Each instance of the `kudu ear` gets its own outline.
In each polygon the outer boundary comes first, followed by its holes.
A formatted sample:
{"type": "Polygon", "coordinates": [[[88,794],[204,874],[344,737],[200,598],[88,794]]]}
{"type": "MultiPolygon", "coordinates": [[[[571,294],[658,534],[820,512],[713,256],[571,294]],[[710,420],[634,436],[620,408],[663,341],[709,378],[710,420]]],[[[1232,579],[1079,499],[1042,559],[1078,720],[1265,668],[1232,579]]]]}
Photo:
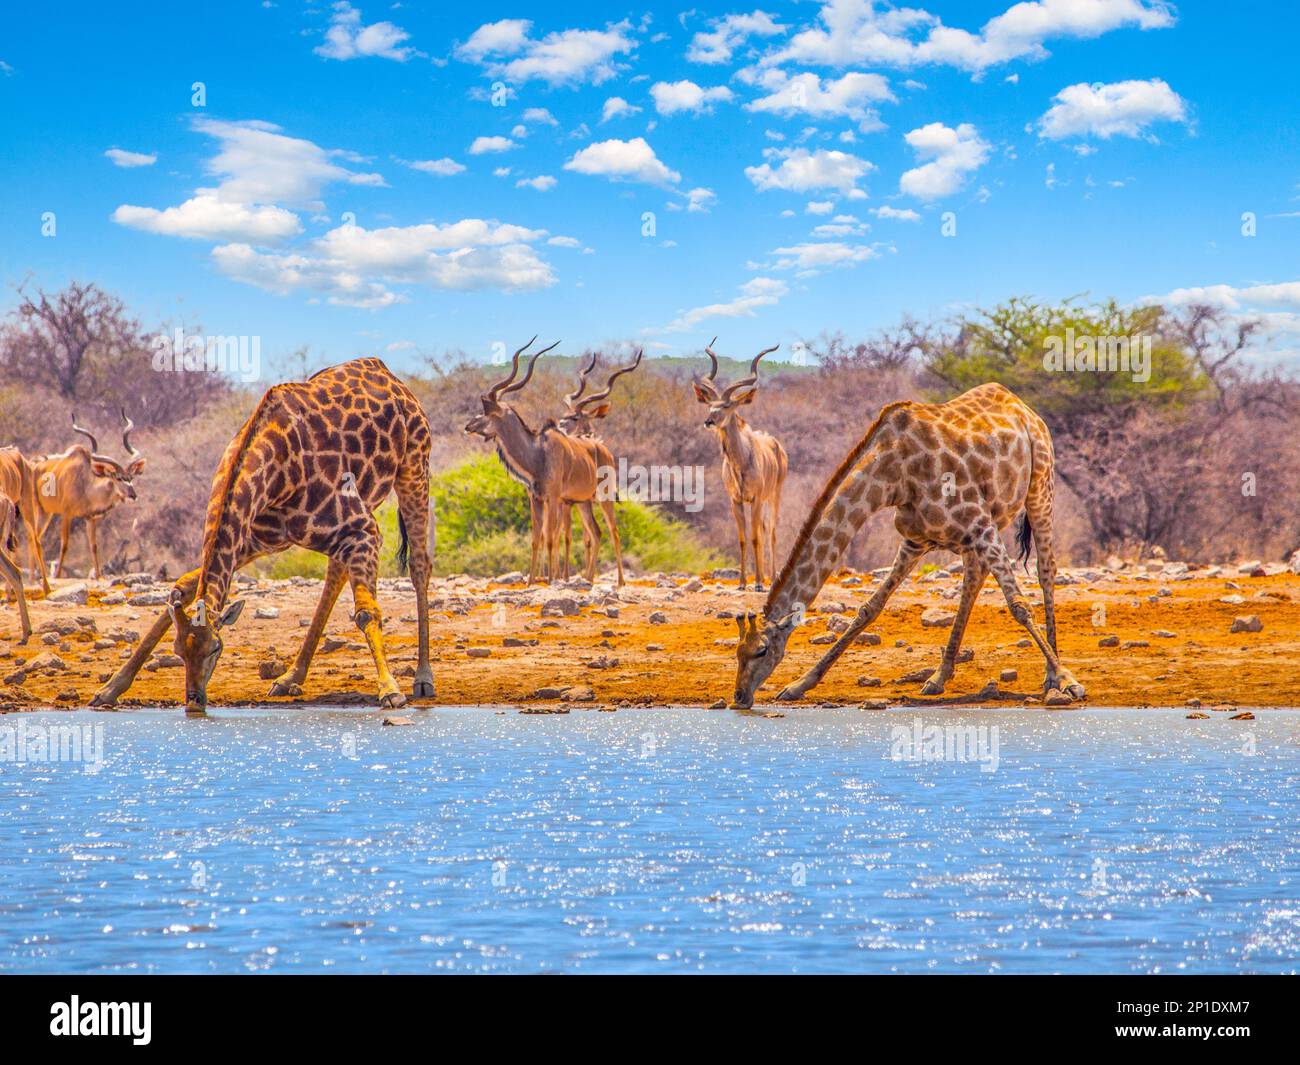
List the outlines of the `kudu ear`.
{"type": "Polygon", "coordinates": [[[590,418],[597,419],[606,417],[611,408],[611,403],[605,402],[593,408],[590,408],[585,412],[590,418]]]}
{"type": "Polygon", "coordinates": [[[220,627],[224,627],[235,623],[243,611],[245,604],[245,600],[239,600],[227,606],[220,616],[220,627]]]}
{"type": "Polygon", "coordinates": [[[752,403],[756,395],[757,389],[751,389],[732,402],[736,405],[746,405],[752,403]]]}
{"type": "Polygon", "coordinates": [[[92,459],[91,466],[93,473],[97,476],[110,478],[114,476],[116,472],[113,466],[108,463],[92,459]]]}
{"type": "Polygon", "coordinates": [[[133,478],[139,474],[145,468],[145,458],[139,458],[130,463],[127,469],[129,479],[133,478]]]}
{"type": "Polygon", "coordinates": [[[713,403],[716,399],[716,395],[711,388],[709,388],[697,380],[692,382],[694,391],[697,399],[700,403],[709,404],[713,403]]]}

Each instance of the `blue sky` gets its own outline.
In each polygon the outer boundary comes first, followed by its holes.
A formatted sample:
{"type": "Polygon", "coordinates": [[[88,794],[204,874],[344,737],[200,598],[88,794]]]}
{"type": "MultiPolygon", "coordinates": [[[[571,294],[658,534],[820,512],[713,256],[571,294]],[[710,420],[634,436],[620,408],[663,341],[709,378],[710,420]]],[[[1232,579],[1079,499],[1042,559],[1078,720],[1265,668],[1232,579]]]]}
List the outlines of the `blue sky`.
{"type": "Polygon", "coordinates": [[[1300,19],[1292,5],[1131,0],[934,3],[902,9],[863,1],[618,9],[607,4],[264,4],[255,1],[212,5],[48,4],[10,8],[0,50],[0,271],[6,285],[92,279],[120,295],[147,321],[196,320],[211,334],[261,336],[264,358],[309,344],[313,365],[373,352],[400,366],[422,353],[459,348],[484,361],[537,333],[575,352],[587,344],[640,343],[652,354],[696,352],[716,333],[721,351],[738,354],[839,329],[852,337],[910,315],[939,316],[1016,295],[1199,298],[1269,319],[1272,354],[1300,346],[1300,147],[1294,55],[1300,19]],[[1255,214],[1255,236],[1243,235],[1243,212],[1255,214]],[[45,213],[54,212],[56,235],[41,235],[45,213]]]}

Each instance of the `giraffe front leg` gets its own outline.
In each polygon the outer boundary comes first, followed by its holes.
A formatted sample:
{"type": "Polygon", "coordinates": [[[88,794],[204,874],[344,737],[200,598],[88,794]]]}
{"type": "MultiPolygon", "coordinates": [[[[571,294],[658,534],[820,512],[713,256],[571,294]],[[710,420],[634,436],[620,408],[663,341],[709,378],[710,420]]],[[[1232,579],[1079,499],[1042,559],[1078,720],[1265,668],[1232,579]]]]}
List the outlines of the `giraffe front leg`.
{"type": "Polygon", "coordinates": [[[363,634],[371,652],[378,679],[378,698],[382,709],[393,709],[403,706],[406,701],[388,667],[384,652],[382,630],[382,618],[375,594],[375,579],[371,576],[354,574],[351,578],[355,612],[354,621],[363,634]]]}
{"type": "MultiPolygon", "coordinates": [[[[169,611],[165,609],[136,648],[130,658],[94,696],[91,701],[90,706],[112,706],[129,687],[143,665],[172,624],[169,611]]],[[[194,599],[200,574],[200,569],[195,569],[180,577],[176,586],[182,593],[181,607],[187,607],[194,599]]]]}
{"type": "Polygon", "coordinates": [[[783,690],[776,698],[791,701],[799,699],[820,682],[825,674],[863,630],[880,614],[890,597],[922,556],[928,551],[928,546],[905,540],[900,546],[890,572],[868,602],[862,606],[850,627],[820,660],[800,679],[783,690]]]}
{"type": "Polygon", "coordinates": [[[954,671],[957,657],[970,615],[988,571],[981,560],[972,553],[967,553],[962,556],[964,562],[962,595],[952,629],[938,671],[926,681],[921,690],[922,695],[941,695],[954,671]]]}
{"type": "Polygon", "coordinates": [[[1026,630],[1045,657],[1046,673],[1043,689],[1045,693],[1058,689],[1077,701],[1086,697],[1085,689],[1070,672],[1061,665],[1058,655],[1035,625],[1029,604],[1021,592],[1015,577],[1013,564],[991,523],[980,535],[980,552],[1003,592],[1013,616],[1026,630]]]}

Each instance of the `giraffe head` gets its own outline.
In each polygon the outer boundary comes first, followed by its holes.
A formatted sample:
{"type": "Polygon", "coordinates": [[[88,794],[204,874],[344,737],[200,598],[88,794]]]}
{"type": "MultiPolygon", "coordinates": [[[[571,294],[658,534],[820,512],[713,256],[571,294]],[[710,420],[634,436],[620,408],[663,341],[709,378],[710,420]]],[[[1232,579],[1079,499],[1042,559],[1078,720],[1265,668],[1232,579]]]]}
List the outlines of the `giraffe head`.
{"type": "Polygon", "coordinates": [[[579,374],[579,388],[565,397],[566,411],[558,423],[561,430],[571,436],[595,436],[596,421],[603,418],[608,414],[611,405],[608,400],[613,385],[617,378],[636,369],[643,355],[642,348],[631,363],[615,370],[608,378],[604,390],[580,400],[585,389],[587,376],[595,366],[596,354],[592,354],[591,361],[579,374]]]}
{"type": "Polygon", "coordinates": [[[204,599],[199,599],[192,619],[184,610],[182,593],[178,587],[172,591],[168,608],[175,630],[175,652],[184,662],[185,676],[186,712],[199,713],[206,711],[206,688],[223,650],[223,643],[218,630],[236,621],[244,606],[244,600],[236,601],[214,616],[204,599]]]}
{"type": "Polygon", "coordinates": [[[709,407],[704,426],[722,435],[740,407],[752,403],[757,392],[759,361],[766,355],[778,349],[778,345],[760,352],[751,362],[749,375],[719,391],[716,382],[719,367],[716,355],[712,350],[712,344],[716,338],[704,350],[711,360],[712,368],[708,377],[697,376],[692,380],[697,400],[709,407]]]}
{"type": "Polygon", "coordinates": [[[465,434],[478,435],[489,441],[499,436],[500,422],[514,412],[511,407],[501,401],[502,397],[525,387],[531,379],[537,360],[558,345],[558,341],[550,346],[535,353],[529,361],[525,375],[521,381],[514,381],[519,369],[520,356],[535,341],[536,336],[514,353],[511,372],[506,378],[493,385],[481,395],[482,413],[471,418],[464,427],[465,434]]]}
{"type": "Polygon", "coordinates": [[[737,650],[737,671],[733,695],[733,708],[747,709],[753,705],[755,691],[763,684],[783,658],[789,636],[801,619],[803,608],[798,608],[776,619],[764,618],[761,626],[755,614],[737,615],[736,619],[739,631],[737,650]]]}

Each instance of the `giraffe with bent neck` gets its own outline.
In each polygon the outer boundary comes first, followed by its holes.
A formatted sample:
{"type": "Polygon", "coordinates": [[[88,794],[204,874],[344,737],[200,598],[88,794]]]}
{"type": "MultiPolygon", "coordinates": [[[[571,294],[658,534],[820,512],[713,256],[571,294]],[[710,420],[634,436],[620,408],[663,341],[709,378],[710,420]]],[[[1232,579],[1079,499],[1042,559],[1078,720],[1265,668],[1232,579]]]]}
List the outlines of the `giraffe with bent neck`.
{"type": "Polygon", "coordinates": [[[419,698],[435,694],[428,647],[428,603],[430,510],[428,493],[431,434],[423,409],[413,393],[377,358],[363,358],[320,371],[305,382],[273,385],[228,446],[216,472],[206,517],[200,566],[177,580],[167,607],[128,660],[92,700],[92,705],[112,705],[127,689],[167,630],[176,627],[175,649],[185,665],[186,712],[203,713],[207,706],[207,686],[224,646],[219,632],[237,619],[245,604],[226,602],[236,570],[256,559],[296,545],[325,554],[329,562],[318,606],[292,671],[272,685],[271,696],[299,695],[318,643],[344,583],[351,583],[355,623],[368,643],[379,679],[379,701],[386,709],[406,702],[386,664],[376,587],[382,538],[373,511],[393,492],[397,494],[400,532],[399,566],[409,561],[417,608],[418,660],[412,693],[419,698]]]}
{"type": "Polygon", "coordinates": [[[924,555],[938,548],[962,555],[963,585],[958,611],[938,671],[924,684],[922,695],[941,694],[953,672],[966,625],[984,579],[992,572],[1015,618],[1039,647],[1046,661],[1045,693],[1058,690],[1080,700],[1086,692],[1058,658],[1053,594],[1056,565],[1052,540],[1053,457],[1050,435],[1044,421],[1004,386],[993,383],[978,386],[944,404],[896,403],[886,406],[822,491],[766,600],[761,625],[753,614],[737,619],[740,632],[734,706],[751,707],[755,692],[784,657],[788,638],[842,559],[855,533],[872,513],[884,507],[895,508],[895,526],[903,539],[890,572],[841,637],[807,673],[780,693],[779,699],[798,699],[817,684],[860,633],[880,614],[889,598],[924,555]],[[1016,580],[1012,561],[998,534],[1024,509],[1019,538],[1023,558],[1035,540],[1038,578],[1046,611],[1046,635],[1041,634],[1016,580]]]}

